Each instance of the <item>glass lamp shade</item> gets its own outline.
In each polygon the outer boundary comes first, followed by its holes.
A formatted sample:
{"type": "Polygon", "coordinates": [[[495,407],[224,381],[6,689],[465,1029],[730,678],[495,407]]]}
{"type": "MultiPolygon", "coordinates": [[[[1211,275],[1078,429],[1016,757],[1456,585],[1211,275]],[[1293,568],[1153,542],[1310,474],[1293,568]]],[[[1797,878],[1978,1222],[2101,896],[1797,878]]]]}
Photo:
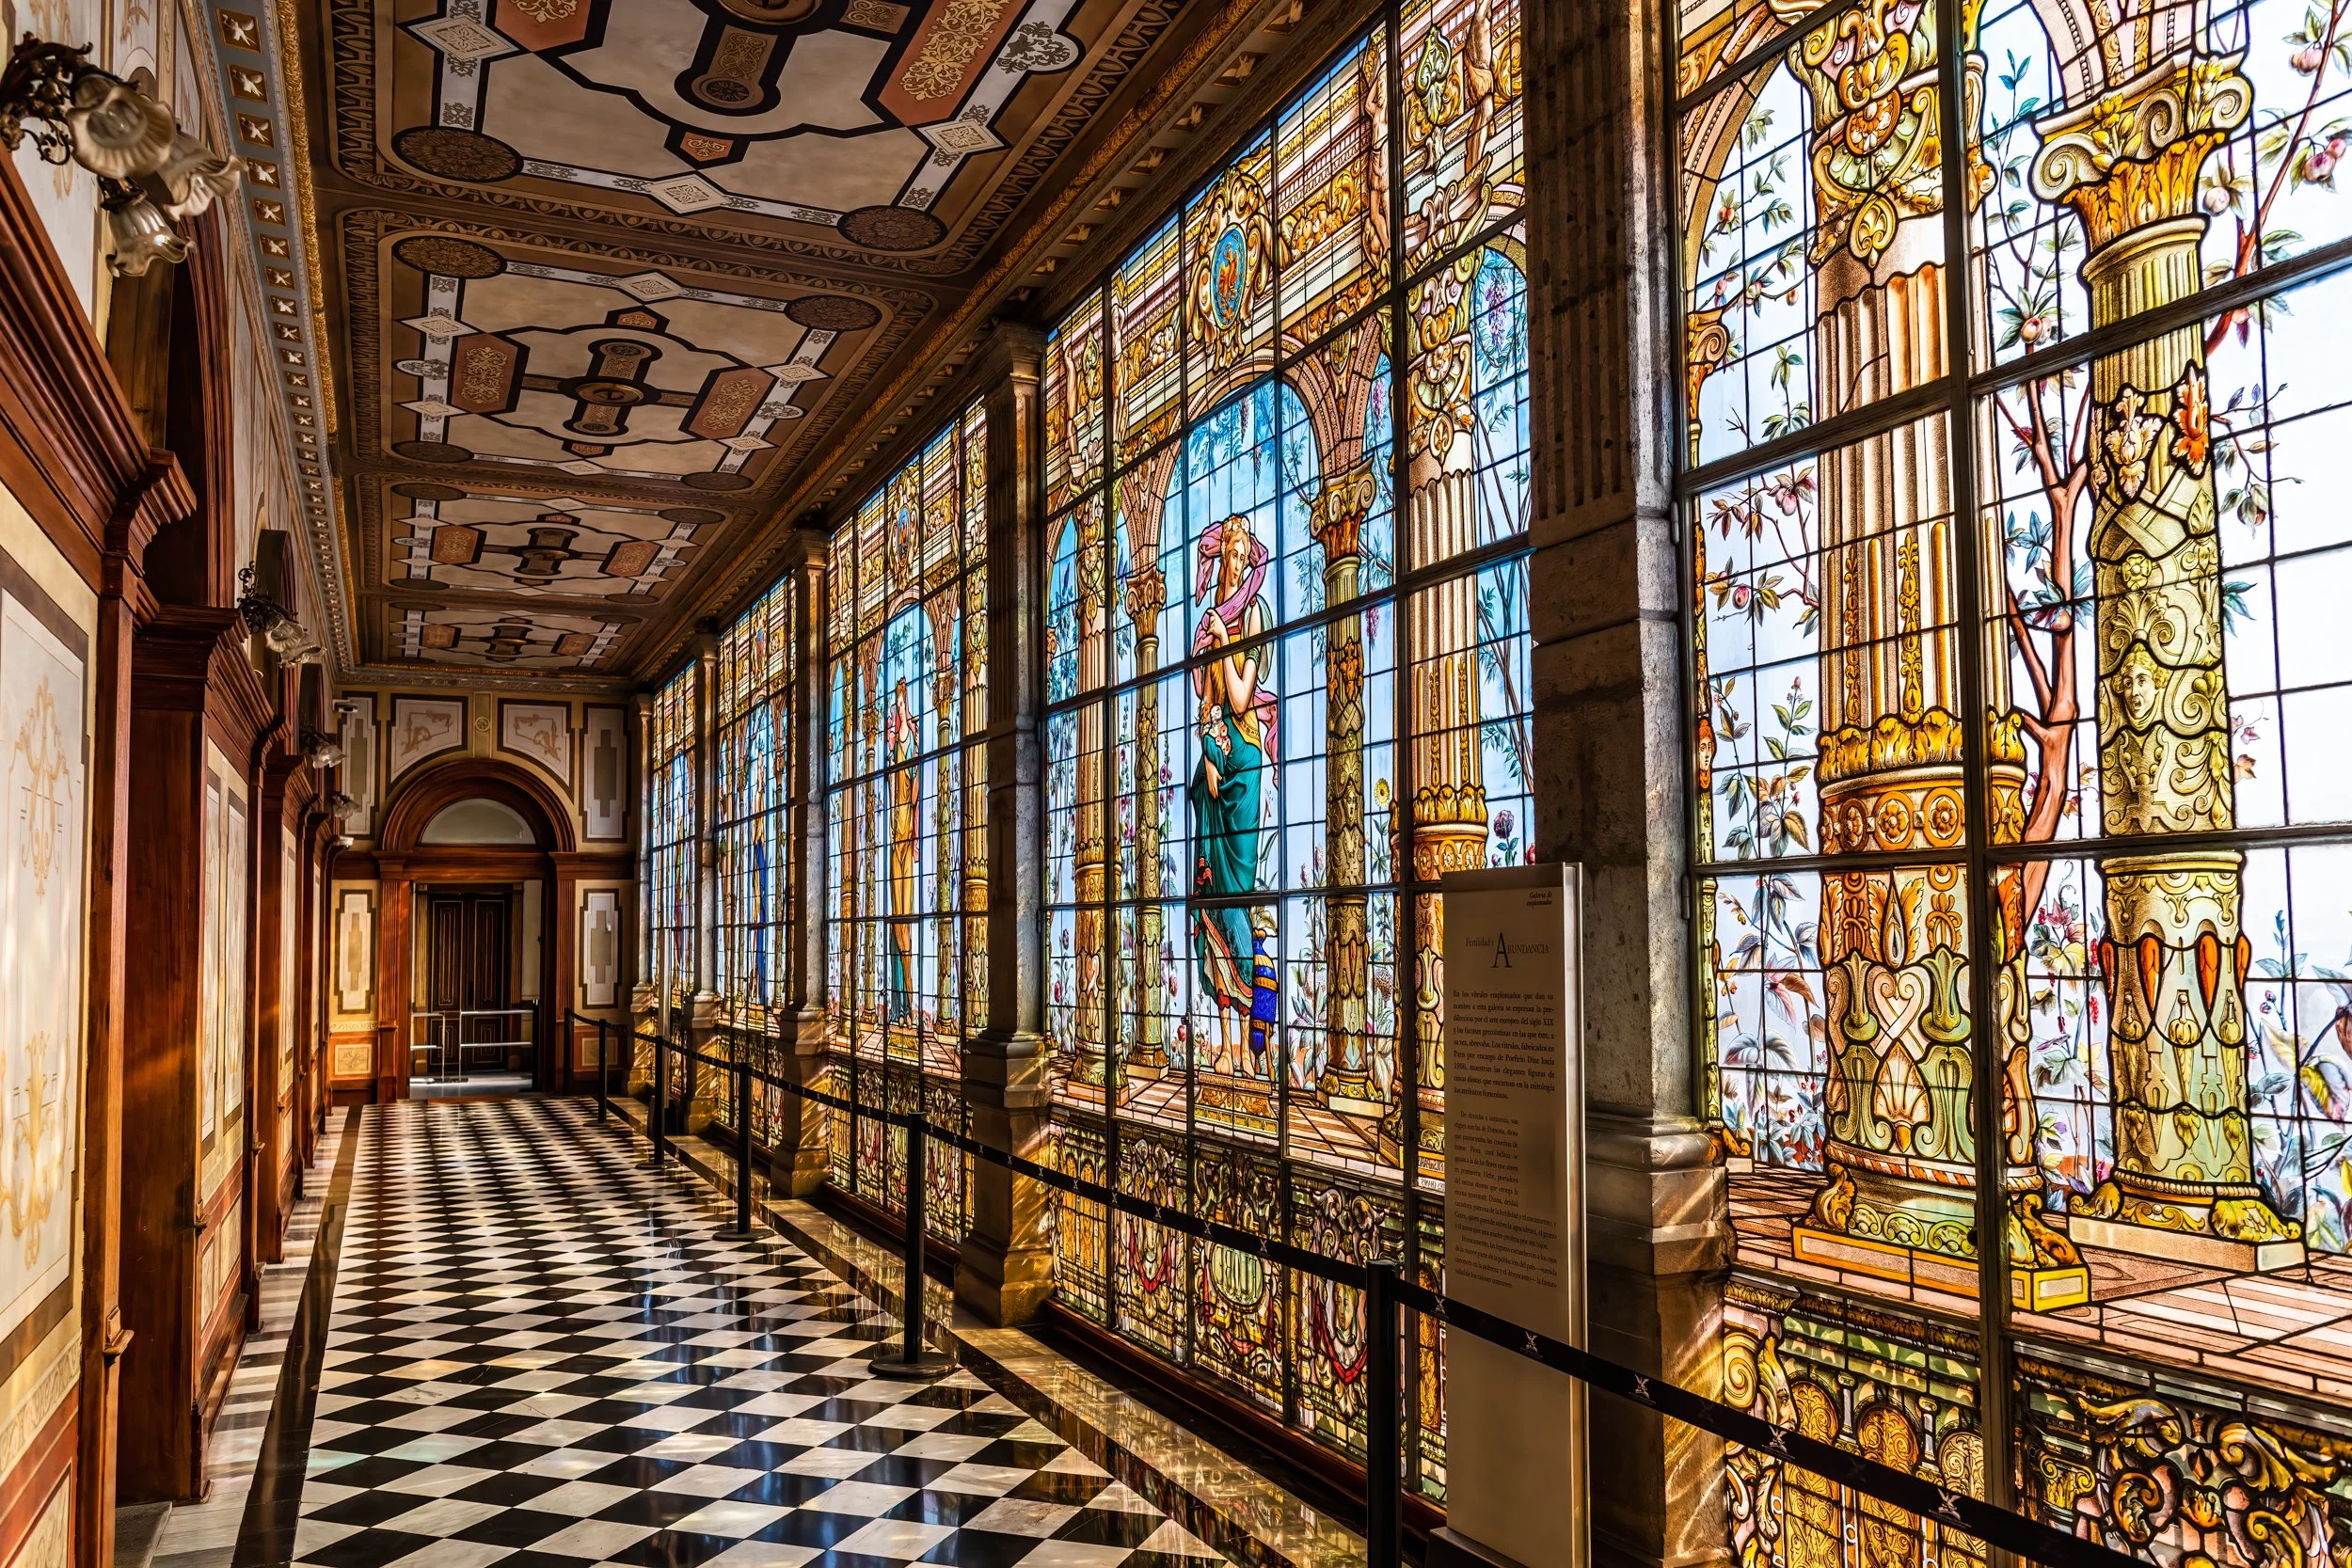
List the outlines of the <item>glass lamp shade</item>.
{"type": "Polygon", "coordinates": [[[176,233],[165,213],[144,198],[135,196],[118,205],[109,205],[106,210],[111,245],[109,263],[117,274],[128,277],[142,277],[154,261],[160,260],[174,264],[183,260],[192,248],[191,242],[176,233]]]}
{"type": "Polygon", "coordinates": [[[316,737],[305,748],[308,760],[315,767],[325,768],[341,767],[346,759],[344,750],[338,742],[323,737],[316,737]]]}
{"type": "Polygon", "coordinates": [[[84,75],[74,88],[74,106],[66,116],[75,161],[100,176],[127,181],[158,172],[174,152],[180,135],[169,111],[127,84],[95,71],[84,75]]]}
{"type": "Polygon", "coordinates": [[[199,140],[178,133],[156,178],[163,194],[156,203],[174,219],[183,220],[200,215],[216,198],[234,190],[244,166],[242,158],[217,156],[199,140]]]}

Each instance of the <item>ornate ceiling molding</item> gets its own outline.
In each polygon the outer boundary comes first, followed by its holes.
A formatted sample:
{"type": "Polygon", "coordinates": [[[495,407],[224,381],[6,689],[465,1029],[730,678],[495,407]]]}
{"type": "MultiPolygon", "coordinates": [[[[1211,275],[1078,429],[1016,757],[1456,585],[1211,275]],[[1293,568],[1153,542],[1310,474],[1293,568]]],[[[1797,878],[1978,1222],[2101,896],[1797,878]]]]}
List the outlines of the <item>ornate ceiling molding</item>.
{"type": "Polygon", "coordinates": [[[1061,249],[1083,245],[1121,180],[1139,186],[1157,162],[1136,162],[1153,140],[1192,140],[1306,10],[1306,0],[300,0],[308,66],[329,85],[311,103],[323,293],[340,302],[326,349],[345,376],[334,435],[340,653],[351,677],[412,684],[437,669],[453,684],[642,679],[699,619],[774,575],[785,519],[838,497],[941,399],[995,312],[1019,309],[1061,249]]]}
{"type": "Polygon", "coordinates": [[[222,227],[237,235],[261,291],[263,337],[272,355],[278,396],[273,411],[294,463],[294,492],[310,546],[306,552],[330,652],[339,670],[356,664],[356,610],[335,501],[331,444],[335,428],[330,337],[317,271],[317,245],[307,118],[291,15],[267,0],[212,1],[196,8],[199,55],[228,135],[246,166],[244,182],[222,227]]]}

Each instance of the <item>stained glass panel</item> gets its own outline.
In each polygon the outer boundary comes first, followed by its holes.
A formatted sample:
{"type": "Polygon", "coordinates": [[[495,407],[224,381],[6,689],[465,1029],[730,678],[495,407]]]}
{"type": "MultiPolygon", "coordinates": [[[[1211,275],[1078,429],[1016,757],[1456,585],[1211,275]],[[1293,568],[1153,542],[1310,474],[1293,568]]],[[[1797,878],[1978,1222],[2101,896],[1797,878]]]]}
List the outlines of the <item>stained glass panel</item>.
{"type": "MultiPolygon", "coordinates": [[[[829,1048],[858,1105],[900,1112],[937,1109],[946,1126],[961,1130],[961,1038],[977,1023],[966,943],[985,910],[985,867],[977,851],[986,820],[984,723],[974,712],[984,685],[974,661],[976,624],[984,619],[985,499],[969,487],[986,483],[985,420],[977,404],[939,433],[861,505],[834,555],[834,592],[847,590],[854,617],[834,620],[830,652],[836,765],[828,800],[834,873],[829,1048]]],[[[850,1190],[890,1208],[905,1201],[905,1134],[870,1116],[849,1118],[847,1159],[850,1190]]],[[[969,1214],[963,1160],[937,1147],[926,1164],[930,1223],[944,1235],[959,1234],[969,1214]]]]}
{"type": "MultiPolygon", "coordinates": [[[[1108,417],[1118,456],[1101,486],[1058,501],[1045,531],[1048,1082],[1064,1166],[1348,1259],[1381,1254],[1434,1267],[1444,1105],[1437,879],[1451,868],[1530,860],[1526,258],[1517,231],[1517,13],[1463,6],[1433,47],[1484,106],[1460,110],[1438,81],[1408,175],[1445,183],[1446,235],[1413,218],[1425,264],[1409,283],[1391,274],[1391,251],[1408,211],[1391,175],[1399,54],[1384,27],[1343,49],[1114,270],[1108,297],[1117,347],[1108,417]]],[[[1236,1397],[1277,1411],[1341,1451],[1360,1453],[1362,1318],[1354,1296],[1064,1199],[1057,1243],[1067,1300],[1236,1397]]],[[[1442,1359],[1434,1349],[1413,1450],[1418,1485],[1443,1496],[1442,1359]]],[[[1100,308],[1087,295],[1054,336],[1075,342],[1100,308]]]]}
{"type": "Polygon", "coordinates": [[[1184,304],[1181,221],[1171,214],[1114,274],[1110,286],[1111,329],[1114,337],[1117,395],[1112,401],[1110,417],[1117,463],[1127,465],[1173,435],[1182,420],[1184,363],[1179,354],[1184,304]]]}
{"type": "Polygon", "coordinates": [[[670,1006],[684,1007],[696,987],[695,939],[698,931],[696,741],[700,664],[691,662],[657,691],[647,715],[645,852],[647,869],[645,974],[670,1006]]]}
{"type": "Polygon", "coordinates": [[[716,984],[729,1023],[740,1029],[765,1032],[784,977],[787,836],[785,815],[792,714],[791,696],[795,584],[789,578],[771,588],[723,633],[717,657],[718,681],[711,719],[715,773],[713,835],[717,879],[716,984]]]}
{"type": "MultiPolygon", "coordinates": [[[[2150,6],[2090,19],[2061,0],[2003,0],[1936,57],[1931,8],[1847,12],[1784,39],[1803,8],[1695,3],[1683,8],[1682,213],[1691,553],[1697,902],[1710,1112],[1729,1165],[1739,1259],[1726,1371],[1763,1400],[1832,1382],[1837,1440],[1870,1446],[1851,1385],[1924,1349],[1929,1384],[1880,1395],[1900,1463],[1951,1474],[1938,1448],[1956,1396],[1932,1389],[1936,1348],[1975,1343],[1979,1234],[1994,1237],[2012,1430],[1973,1435],[2054,1522],[2142,1556],[2197,1554],[2227,1568],[2329,1559],[2352,1534],[2329,1328],[2350,1306],[2352,1065],[2341,1049],[2352,927],[2342,910],[2352,802],[2335,764],[2352,671],[2330,613],[2352,591],[2352,533],[2338,516],[2344,289],[2333,172],[2352,58],[2327,5],[2150,6]],[[1956,198],[1974,261],[1965,297],[1944,284],[1943,231],[1956,198]],[[2274,1470],[2212,1490],[2215,1444],[2282,1456],[2274,1470]],[[1964,138],[1947,147],[1919,113],[1963,81],[1964,138]],[[1839,1345],[1838,1377],[1798,1379],[1790,1356],[1839,1345]],[[2270,1508],[2292,1519],[2275,1550],[2247,1520],[2270,1508]],[[1889,1293],[1910,1294],[1917,1319],[1872,1318],[1889,1293]],[[2000,1188],[1976,1187],[1986,1146],[2000,1188]]],[[[1741,1552],[1849,1551],[1869,1511],[1745,1455],[1741,1552]]]]}
{"type": "Polygon", "coordinates": [[[1336,59],[1318,83],[1281,114],[1277,125],[1276,156],[1281,267],[1279,326],[1286,337],[1311,342],[1375,305],[1386,293],[1391,262],[1389,68],[1383,33],[1375,33],[1336,59]]]}
{"type": "Polygon", "coordinates": [[[1272,359],[1276,253],[1271,137],[1262,136],[1232,161],[1187,203],[1183,218],[1183,331],[1186,412],[1191,415],[1223,399],[1235,388],[1260,373],[1272,359]]]}
{"type": "MultiPolygon", "coordinates": [[[[2340,8],[2306,0],[2227,0],[2208,6],[2147,8],[2160,19],[2124,38],[2082,31],[2067,8],[2004,0],[1985,9],[1978,46],[1983,64],[1983,114],[1972,127],[1971,157],[2000,194],[1983,203],[1974,233],[1986,335],[1978,346],[1980,362],[2011,360],[2123,316],[2162,308],[2206,289],[2231,285],[2343,241],[2352,230],[2352,210],[2338,197],[2335,166],[2352,142],[2352,63],[2340,8]]],[[[2227,317],[2208,328],[2209,348],[2233,325],[2227,317]]]]}
{"type": "Polygon", "coordinates": [[[1400,219],[1406,265],[1415,270],[1479,237],[1491,226],[1516,213],[1524,200],[1521,7],[1514,0],[1409,0],[1403,9],[1401,51],[1404,190],[1400,219]]]}

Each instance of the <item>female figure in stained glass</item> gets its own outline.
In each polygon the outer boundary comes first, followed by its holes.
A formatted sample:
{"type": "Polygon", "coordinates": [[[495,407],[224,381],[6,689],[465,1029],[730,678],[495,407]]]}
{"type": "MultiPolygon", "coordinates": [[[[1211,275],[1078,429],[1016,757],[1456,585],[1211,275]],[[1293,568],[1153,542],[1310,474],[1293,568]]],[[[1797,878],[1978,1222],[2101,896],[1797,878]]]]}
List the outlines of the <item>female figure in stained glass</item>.
{"type": "Polygon", "coordinates": [[[891,776],[892,801],[889,847],[892,905],[889,1017],[895,1024],[912,1022],[914,994],[912,918],[916,907],[918,833],[917,814],[918,770],[911,766],[918,750],[917,722],[912,707],[908,679],[898,677],[885,721],[885,748],[895,770],[891,776]]]}
{"type": "MultiPolygon", "coordinates": [[[[1200,706],[1200,756],[1189,786],[1197,828],[1194,893],[1206,897],[1255,892],[1265,772],[1274,761],[1278,701],[1263,680],[1264,646],[1251,644],[1270,627],[1273,616],[1264,593],[1269,550],[1238,513],[1207,530],[1198,545],[1196,599],[1205,604],[1194,641],[1194,656],[1212,656],[1193,675],[1200,706]]],[[[1195,940],[1200,978],[1217,1011],[1217,1038],[1210,1043],[1212,1070],[1245,1071],[1241,1042],[1252,1010],[1258,968],[1250,911],[1242,906],[1219,905],[1199,911],[1195,940]]]]}

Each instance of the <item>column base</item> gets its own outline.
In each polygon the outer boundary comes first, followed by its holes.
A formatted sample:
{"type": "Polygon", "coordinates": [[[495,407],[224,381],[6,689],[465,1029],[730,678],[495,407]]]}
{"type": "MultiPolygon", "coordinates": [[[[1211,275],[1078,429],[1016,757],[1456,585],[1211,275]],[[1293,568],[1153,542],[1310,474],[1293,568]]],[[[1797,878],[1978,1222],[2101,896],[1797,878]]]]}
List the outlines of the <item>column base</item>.
{"type": "Polygon", "coordinates": [[[2303,1265],[2307,1255],[2299,1226],[2278,1216],[2259,1196],[2194,1200],[2178,1194],[2140,1194],[2111,1179],[2088,1195],[2070,1199],[2069,1232],[2076,1243],[2143,1256],[2160,1257],[2201,1266],[2242,1272],[2265,1272],[2303,1265]]]}
{"type": "MultiPolygon", "coordinates": [[[[1979,1292],[1977,1260],[1920,1250],[1799,1223],[1792,1230],[1793,1252],[1800,1260],[1853,1274],[1927,1288],[1973,1300],[1979,1292]]],[[[2021,1309],[2042,1310],[2083,1304],[2090,1299],[2089,1269],[2084,1264],[2053,1267],[2010,1268],[2008,1273],[2011,1304],[2021,1309]]],[[[2072,1231],[2077,1243],[2085,1240],[2077,1221],[2072,1231]]]]}
{"type": "Polygon", "coordinates": [[[967,1238],[959,1250],[953,1288],[955,1300],[993,1327],[1013,1327],[1036,1321],[1055,1289],[1053,1256],[1048,1248],[1022,1248],[1006,1252],[975,1238],[967,1238]]]}

